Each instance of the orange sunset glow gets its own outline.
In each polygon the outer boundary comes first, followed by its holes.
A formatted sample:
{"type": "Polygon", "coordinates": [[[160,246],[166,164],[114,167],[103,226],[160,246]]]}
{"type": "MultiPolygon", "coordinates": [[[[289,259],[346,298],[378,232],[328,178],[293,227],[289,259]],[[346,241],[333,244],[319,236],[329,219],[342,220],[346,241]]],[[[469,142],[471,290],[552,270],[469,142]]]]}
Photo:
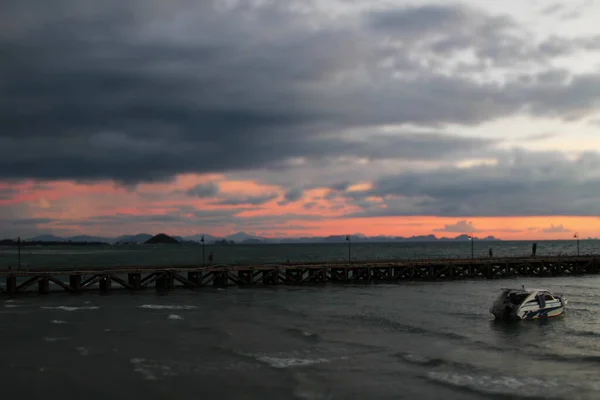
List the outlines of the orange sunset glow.
{"type": "MultiPolygon", "coordinates": [[[[221,175],[200,175],[188,174],[179,176],[168,183],[146,183],[128,188],[111,183],[37,182],[4,183],[1,188],[13,195],[2,198],[0,205],[4,210],[15,209],[23,213],[24,221],[31,220],[36,229],[29,232],[51,232],[64,235],[83,234],[106,237],[144,232],[168,232],[179,235],[191,235],[208,233],[221,238],[241,230],[250,234],[267,237],[293,237],[324,236],[360,233],[369,236],[408,236],[434,234],[439,237],[453,237],[462,234],[472,234],[478,237],[493,236],[507,240],[552,239],[570,239],[576,231],[583,237],[594,236],[599,233],[595,227],[596,217],[559,216],[479,217],[467,216],[445,217],[427,215],[354,217],[362,208],[343,196],[333,198],[327,197],[336,191],[326,187],[307,190],[298,200],[284,203],[285,187],[262,184],[254,180],[231,180],[221,175]],[[199,198],[188,193],[197,186],[210,183],[217,183],[220,191],[212,196],[199,198]],[[154,220],[158,216],[171,216],[173,220],[154,220]],[[261,204],[249,204],[257,197],[261,204]],[[227,203],[228,199],[240,200],[227,203]]],[[[348,186],[346,192],[359,193],[373,188],[372,183],[363,182],[348,186]]],[[[367,199],[385,211],[385,198],[368,195],[367,199]]],[[[22,225],[4,226],[6,236],[11,231],[28,234],[22,225]]]]}

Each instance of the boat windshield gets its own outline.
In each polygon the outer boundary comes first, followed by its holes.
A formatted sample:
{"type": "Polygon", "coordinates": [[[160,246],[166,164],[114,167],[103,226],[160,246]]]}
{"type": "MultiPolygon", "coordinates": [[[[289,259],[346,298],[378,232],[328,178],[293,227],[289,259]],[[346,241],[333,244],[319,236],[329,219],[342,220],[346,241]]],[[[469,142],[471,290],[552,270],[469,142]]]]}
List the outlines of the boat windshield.
{"type": "Polygon", "coordinates": [[[520,305],[529,295],[529,293],[515,292],[510,292],[508,296],[509,301],[514,304],[520,305]]]}

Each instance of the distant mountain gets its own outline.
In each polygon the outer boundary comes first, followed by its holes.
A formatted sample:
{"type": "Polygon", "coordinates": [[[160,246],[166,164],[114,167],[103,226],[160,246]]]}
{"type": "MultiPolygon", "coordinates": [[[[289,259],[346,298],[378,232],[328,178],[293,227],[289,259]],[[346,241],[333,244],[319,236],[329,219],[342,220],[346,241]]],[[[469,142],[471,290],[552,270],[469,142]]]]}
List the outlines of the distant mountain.
{"type": "Polygon", "coordinates": [[[239,233],[232,234],[225,237],[225,239],[230,240],[232,240],[236,242],[241,242],[247,240],[264,240],[267,238],[263,238],[245,233],[246,232],[237,232],[239,233]]]}
{"type": "MultiPolygon", "coordinates": [[[[224,237],[215,236],[208,234],[204,234],[205,244],[233,244],[273,244],[280,243],[284,244],[305,243],[345,243],[347,235],[337,235],[306,237],[282,238],[269,238],[252,235],[244,232],[240,232],[224,237]]],[[[70,242],[74,244],[92,243],[104,243],[120,245],[143,244],[155,236],[145,233],[140,233],[133,235],[123,235],[115,238],[83,235],[79,235],[71,237],[61,237],[50,234],[40,235],[25,240],[29,242],[50,243],[66,243],[70,242]]],[[[439,241],[466,242],[470,240],[469,235],[463,234],[452,238],[446,237],[439,238],[434,235],[419,235],[407,237],[383,235],[369,236],[359,233],[350,235],[351,242],[369,243],[382,242],[435,242],[439,241]]],[[[188,236],[171,236],[162,234],[180,243],[189,244],[199,244],[203,235],[199,234],[188,236]]],[[[474,237],[475,241],[499,241],[493,235],[482,238],[474,237]]]]}
{"type": "Polygon", "coordinates": [[[204,236],[205,243],[211,243],[216,241],[222,239],[222,238],[210,235],[211,234],[198,234],[196,235],[188,236],[183,238],[184,240],[197,242],[200,243],[203,236],[204,236]]]}
{"type": "Polygon", "coordinates": [[[26,239],[27,241],[46,242],[60,242],[64,241],[65,242],[69,240],[70,239],[67,239],[50,234],[45,234],[47,235],[40,235],[30,238],[26,239]]]}
{"type": "Polygon", "coordinates": [[[163,233],[161,233],[152,237],[143,243],[146,244],[181,244],[179,243],[181,242],[174,238],[163,233]]]}
{"type": "Polygon", "coordinates": [[[105,237],[101,237],[84,235],[77,235],[79,236],[74,236],[64,240],[75,242],[100,242],[111,243],[114,239],[109,238],[105,237]]]}
{"type": "Polygon", "coordinates": [[[115,239],[114,238],[112,243],[125,244],[136,244],[143,243],[152,238],[152,234],[140,233],[142,234],[130,235],[126,235],[120,236],[115,239]]]}

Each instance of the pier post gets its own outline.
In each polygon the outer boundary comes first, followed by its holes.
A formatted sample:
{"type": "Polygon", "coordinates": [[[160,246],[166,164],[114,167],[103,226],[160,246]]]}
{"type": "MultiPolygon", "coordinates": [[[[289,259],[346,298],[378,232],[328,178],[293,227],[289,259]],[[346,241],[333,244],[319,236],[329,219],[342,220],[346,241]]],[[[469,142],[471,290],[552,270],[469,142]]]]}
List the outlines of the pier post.
{"type": "Polygon", "coordinates": [[[10,275],[12,276],[7,276],[6,283],[6,290],[8,294],[12,294],[16,293],[17,289],[17,287],[16,276],[14,276],[10,275]]]}
{"type": "Polygon", "coordinates": [[[189,271],[187,275],[188,280],[195,284],[195,285],[199,286],[201,282],[201,272],[197,271],[189,271]]]}
{"type": "Polygon", "coordinates": [[[42,278],[41,276],[38,282],[38,290],[39,294],[48,294],[49,292],[49,281],[48,277],[44,276],[42,278]]]}
{"type": "Polygon", "coordinates": [[[228,273],[225,269],[221,271],[214,271],[213,274],[213,287],[226,287],[228,280],[228,273]]]}
{"type": "Polygon", "coordinates": [[[174,286],[175,278],[174,280],[175,273],[171,271],[169,271],[166,275],[166,289],[169,290],[174,290],[174,286]]]}
{"type": "Polygon", "coordinates": [[[70,287],[74,290],[73,291],[77,292],[81,290],[81,275],[70,275],[69,278],[70,287]]]}
{"type": "Polygon", "coordinates": [[[156,279],[155,284],[156,290],[166,290],[167,288],[167,280],[166,273],[163,273],[156,279]]]}
{"type": "Polygon", "coordinates": [[[128,276],[128,282],[132,287],[134,289],[140,289],[141,281],[141,273],[129,273],[128,276]]]}
{"type": "Polygon", "coordinates": [[[264,285],[273,285],[277,283],[277,278],[278,270],[274,269],[270,270],[263,270],[262,273],[262,280],[264,285]]]}
{"type": "Polygon", "coordinates": [[[112,280],[109,275],[104,275],[100,278],[99,283],[99,287],[101,292],[106,292],[110,289],[112,281],[112,280]]]}

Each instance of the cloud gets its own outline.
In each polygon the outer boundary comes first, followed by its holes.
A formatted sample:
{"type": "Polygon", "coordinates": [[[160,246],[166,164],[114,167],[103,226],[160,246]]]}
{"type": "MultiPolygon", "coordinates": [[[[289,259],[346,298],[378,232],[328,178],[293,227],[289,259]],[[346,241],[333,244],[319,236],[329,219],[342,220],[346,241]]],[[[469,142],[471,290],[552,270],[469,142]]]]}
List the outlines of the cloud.
{"type": "Polygon", "coordinates": [[[187,190],[186,193],[191,196],[203,198],[206,197],[214,197],[220,193],[220,187],[218,183],[214,182],[209,182],[207,183],[199,184],[190,189],[187,190]]]}
{"type": "Polygon", "coordinates": [[[552,58],[595,47],[593,38],[560,39],[560,46],[538,43],[513,19],[465,6],[394,7],[375,11],[349,7],[346,18],[334,18],[322,8],[302,2],[241,3],[172,1],[168,7],[159,2],[110,0],[102,2],[59,0],[50,7],[44,1],[12,2],[1,17],[0,48],[5,60],[0,67],[2,98],[0,104],[0,178],[18,178],[99,180],[112,179],[125,183],[164,181],[180,173],[219,173],[271,171],[335,158],[409,160],[453,159],[497,145],[497,140],[453,135],[434,130],[447,124],[472,125],[519,113],[566,118],[581,118],[600,108],[600,77],[592,74],[546,80],[552,58]],[[403,130],[392,134],[381,134],[382,126],[410,124],[431,129],[427,132],[403,130]],[[468,61],[460,61],[463,53],[473,51],[468,61]]]}
{"type": "Polygon", "coordinates": [[[287,205],[288,204],[296,202],[302,199],[304,195],[304,191],[300,189],[296,188],[288,191],[284,194],[284,199],[278,202],[278,205],[283,206],[287,205]]]}
{"type": "Polygon", "coordinates": [[[546,132],[542,133],[529,135],[519,139],[522,142],[530,142],[541,141],[554,138],[558,136],[556,133],[550,132],[546,132]]]}
{"type": "Polygon", "coordinates": [[[227,198],[213,202],[212,204],[217,205],[230,205],[234,206],[243,205],[255,205],[253,206],[263,205],[269,202],[278,198],[280,194],[274,193],[268,193],[268,194],[249,196],[228,196],[227,198]]]}
{"type": "Polygon", "coordinates": [[[19,192],[19,190],[15,188],[8,187],[4,188],[0,187],[0,202],[5,200],[9,200],[15,197],[19,192]]]}
{"type": "Polygon", "coordinates": [[[34,226],[36,225],[48,223],[53,221],[53,219],[47,218],[22,218],[20,219],[14,219],[0,220],[0,224],[13,225],[34,226]]]}
{"type": "Polygon", "coordinates": [[[448,232],[467,233],[482,232],[476,228],[471,221],[461,220],[454,224],[446,224],[443,228],[435,229],[436,232],[448,232]]]}
{"type": "Polygon", "coordinates": [[[557,226],[554,226],[552,223],[551,227],[542,229],[542,232],[545,233],[556,233],[571,232],[572,230],[565,228],[562,224],[557,226]]]}
{"type": "Polygon", "coordinates": [[[559,3],[555,4],[548,6],[541,10],[541,13],[545,15],[551,15],[556,13],[559,12],[564,9],[564,5],[559,3]]]}
{"type": "Polygon", "coordinates": [[[364,197],[374,196],[384,199],[384,206],[375,210],[359,212],[356,216],[430,215],[439,216],[534,216],[555,215],[594,216],[600,214],[600,206],[597,201],[600,191],[600,153],[586,153],[573,160],[558,152],[530,152],[522,150],[515,150],[498,156],[492,164],[475,165],[468,168],[449,168],[418,172],[406,172],[387,176],[374,182],[373,189],[360,193],[364,197]]]}

